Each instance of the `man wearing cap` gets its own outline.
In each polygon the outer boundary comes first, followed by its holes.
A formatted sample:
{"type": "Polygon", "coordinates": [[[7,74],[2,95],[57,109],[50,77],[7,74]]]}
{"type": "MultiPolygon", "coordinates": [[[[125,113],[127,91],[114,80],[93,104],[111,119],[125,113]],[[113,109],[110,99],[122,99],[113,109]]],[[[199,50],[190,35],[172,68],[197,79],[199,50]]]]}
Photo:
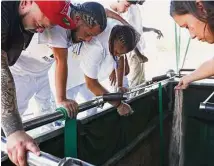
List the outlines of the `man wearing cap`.
{"type": "MultiPolygon", "coordinates": [[[[71,5],[70,10],[70,15],[72,19],[76,24],[77,28],[71,31],[70,30],[66,30],[58,26],[55,27],[49,30],[45,30],[42,34],[39,35],[39,44],[48,44],[52,48],[54,57],[56,61],[55,62],[55,86],[56,86],[54,94],[56,94],[56,103],[58,106],[62,106],[66,108],[70,116],[76,115],[78,110],[77,105],[75,101],[67,98],[66,91],[67,78],[68,68],[67,62],[68,56],[68,48],[76,43],[80,43],[84,41],[86,42],[91,41],[92,37],[96,36],[102,32],[103,32],[106,27],[107,22],[106,15],[113,18],[123,21],[123,23],[128,23],[116,14],[108,10],[105,10],[102,5],[96,2],[86,2],[81,4],[71,5]]],[[[76,71],[72,66],[69,67],[76,71]]],[[[71,82],[74,80],[68,80],[71,82]]]]}
{"type": "Polygon", "coordinates": [[[43,32],[45,28],[51,28],[55,25],[59,25],[65,28],[73,29],[75,26],[74,22],[67,16],[68,6],[69,8],[69,3],[62,1],[32,1],[23,0],[19,1],[2,1],[1,4],[1,87],[2,91],[1,96],[1,124],[4,132],[7,137],[7,143],[8,155],[10,159],[14,164],[22,166],[26,165],[26,158],[25,151],[27,150],[31,151],[39,156],[39,148],[31,137],[25,133],[20,116],[18,112],[15,87],[14,83],[13,78],[10,71],[9,66],[15,64],[20,55],[21,51],[26,48],[30,42],[34,32],[43,32]]]}
{"type": "MultiPolygon", "coordinates": [[[[49,113],[54,110],[55,105],[51,105],[54,103],[50,99],[51,94],[48,76],[48,71],[50,67],[55,60],[54,56],[50,53],[51,49],[44,44],[37,44],[38,39],[38,35],[35,34],[30,44],[26,50],[21,52],[22,53],[16,64],[11,67],[10,68],[15,82],[17,98],[19,114],[23,115],[28,107],[29,101],[33,96],[39,109],[34,109],[34,116],[38,116],[40,115],[49,113]],[[25,91],[22,90],[25,89],[25,91]]],[[[74,1],[72,1],[73,7],[76,11],[75,13],[80,15],[83,10],[89,16],[91,16],[91,20],[95,20],[101,24],[106,21],[98,21],[98,18],[106,19],[106,17],[103,13],[111,17],[116,18],[122,22],[125,21],[117,14],[107,10],[106,9],[104,13],[104,8],[100,5],[92,2],[85,4],[80,5],[74,4],[74,1]],[[100,15],[102,17],[96,17],[100,15]],[[102,8],[102,10],[99,9],[102,8]]],[[[58,34],[64,34],[59,31],[54,32],[54,28],[50,31],[55,33],[54,34],[57,38],[57,47],[63,47],[64,41],[60,38],[67,37],[67,35],[61,36],[58,34]]],[[[73,69],[78,70],[77,65],[77,60],[73,58],[70,60],[72,56],[69,55],[68,58],[69,67],[73,72],[73,69]]],[[[72,108],[73,111],[77,110],[77,103],[71,100],[66,100],[62,105],[67,103],[67,107],[72,108]]],[[[78,29],[73,30],[74,32],[79,31],[85,32],[85,31],[89,32],[91,30],[82,25],[81,27],[77,24],[78,29]]],[[[65,60],[67,57],[62,55],[57,59],[59,64],[65,60]]],[[[56,75],[56,79],[59,80],[58,78],[64,73],[66,72],[64,67],[59,73],[61,75],[56,75]]],[[[88,99],[88,95],[82,87],[80,92],[84,92],[83,97],[84,98],[88,99]]],[[[71,34],[70,30],[66,30],[62,28],[59,29],[63,31],[67,34],[71,34]]],[[[75,84],[76,80],[70,79],[69,83],[75,84]]],[[[55,84],[52,78],[51,82],[55,89],[55,84]]],[[[66,91],[66,96],[70,99],[75,99],[70,97],[66,91]]],[[[53,41],[49,45],[53,47],[53,41]]],[[[66,47],[72,45],[70,42],[66,47]]],[[[79,99],[75,101],[80,102],[79,99]]],[[[46,125],[44,128],[48,129],[46,125]]],[[[49,30],[44,33],[50,32],[49,30]]],[[[55,68],[54,70],[54,76],[55,74],[55,68]]],[[[61,69],[60,67],[56,69],[61,69]]],[[[69,111],[70,116],[71,111],[69,111]]],[[[80,80],[79,77],[77,80],[80,80]]],[[[55,94],[55,90],[53,91],[55,94]]],[[[81,21],[78,22],[81,23],[81,21]]]]}

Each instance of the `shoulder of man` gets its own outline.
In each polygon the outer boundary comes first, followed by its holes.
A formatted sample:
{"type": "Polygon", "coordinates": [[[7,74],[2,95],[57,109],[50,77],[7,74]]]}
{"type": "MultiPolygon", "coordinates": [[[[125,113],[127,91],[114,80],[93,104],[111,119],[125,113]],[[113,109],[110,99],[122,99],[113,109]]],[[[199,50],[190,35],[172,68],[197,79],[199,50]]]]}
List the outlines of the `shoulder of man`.
{"type": "Polygon", "coordinates": [[[51,47],[64,48],[68,48],[72,45],[72,41],[70,35],[71,35],[71,31],[63,28],[59,26],[54,26],[54,27],[50,29],[46,29],[44,32],[39,34],[39,36],[38,40],[39,44],[46,44],[50,46],[51,47]]]}
{"type": "Polygon", "coordinates": [[[98,38],[94,37],[90,42],[83,42],[80,50],[80,54],[84,54],[88,53],[92,54],[90,53],[94,54],[95,57],[97,55],[95,55],[97,51],[100,53],[104,49],[102,44],[98,38]]]}
{"type": "Polygon", "coordinates": [[[108,42],[111,32],[114,26],[118,25],[122,25],[122,23],[117,20],[109,18],[107,20],[107,26],[104,31],[100,34],[97,36],[93,38],[95,38],[99,41],[105,45],[106,45],[106,42],[108,42]]]}

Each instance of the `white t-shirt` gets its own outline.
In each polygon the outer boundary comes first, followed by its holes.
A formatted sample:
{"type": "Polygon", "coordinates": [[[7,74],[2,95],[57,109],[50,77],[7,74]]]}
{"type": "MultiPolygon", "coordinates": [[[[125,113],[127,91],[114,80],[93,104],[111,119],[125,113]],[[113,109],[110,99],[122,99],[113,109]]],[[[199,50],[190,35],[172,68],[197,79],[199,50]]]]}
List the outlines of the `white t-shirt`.
{"type": "MultiPolygon", "coordinates": [[[[81,43],[77,44],[73,44],[72,41],[70,34],[71,31],[60,27],[61,26],[56,26],[51,29],[47,30],[45,30],[39,37],[39,43],[41,43],[49,45],[50,47],[63,48],[68,48],[68,61],[67,59],[68,69],[67,85],[66,89],[69,89],[84,83],[85,82],[84,75],[80,67],[80,55],[78,55],[80,51],[81,45],[81,43]]],[[[55,86],[55,63],[51,68],[49,72],[49,76],[50,80],[53,80],[50,83],[52,88],[56,87],[55,86]]]]}
{"type": "Polygon", "coordinates": [[[67,89],[69,89],[82,84],[85,83],[84,73],[83,72],[80,67],[80,62],[81,58],[79,54],[77,53],[79,52],[81,47],[79,46],[82,44],[76,44],[74,45],[68,49],[68,58],[67,62],[68,66],[68,70],[67,85],[67,89]]]}
{"type": "Polygon", "coordinates": [[[59,26],[54,26],[54,27],[50,29],[46,29],[44,32],[39,34],[39,44],[46,44],[50,46],[50,47],[65,48],[69,48],[72,44],[71,35],[71,31],[63,28],[59,26]]]}
{"type": "MultiPolygon", "coordinates": [[[[44,32],[39,34],[39,43],[42,44],[47,44],[51,47],[64,48],[68,48],[73,45],[71,38],[71,30],[67,29],[65,29],[57,25],[50,29],[45,29],[44,32]]],[[[71,3],[74,5],[81,4],[85,2],[87,2],[87,0],[71,0],[71,3]]],[[[69,7],[68,13],[71,11],[69,7]]]]}
{"type": "Polygon", "coordinates": [[[38,34],[34,34],[34,35],[27,49],[23,51],[22,52],[18,60],[17,61],[10,69],[13,74],[20,75],[20,76],[27,75],[40,76],[47,73],[50,67],[54,61],[54,57],[50,55],[52,55],[52,51],[47,45],[39,44],[38,43],[38,34]]]}
{"type": "MultiPolygon", "coordinates": [[[[137,47],[142,54],[144,53],[145,47],[145,42],[143,34],[143,24],[142,19],[141,12],[139,8],[141,6],[137,5],[131,5],[128,10],[128,11],[122,14],[121,13],[121,18],[122,17],[140,33],[141,35],[140,41],[138,42],[137,47]]],[[[96,0],[100,3],[106,8],[114,12],[116,12],[111,9],[110,5],[115,2],[117,2],[117,0],[96,0]]]]}
{"type": "Polygon", "coordinates": [[[140,41],[138,42],[137,47],[142,54],[144,53],[145,46],[145,42],[143,34],[143,28],[141,12],[139,8],[139,5],[131,5],[126,13],[124,13],[121,15],[128,23],[134,27],[136,31],[138,31],[141,35],[140,41]]]}
{"type": "Polygon", "coordinates": [[[99,79],[99,81],[101,81],[109,77],[115,66],[115,62],[109,50],[109,45],[108,43],[110,35],[112,28],[116,25],[122,25],[119,21],[111,19],[108,19],[107,27],[106,28],[103,33],[102,33],[95,37],[89,42],[84,42],[82,48],[81,46],[80,54],[82,57],[80,65],[82,70],[83,70],[84,74],[93,79],[99,79]]]}
{"type": "MultiPolygon", "coordinates": [[[[108,19],[108,23],[106,28],[103,33],[102,33],[97,36],[92,38],[93,39],[89,42],[85,42],[77,44],[75,44],[71,47],[68,50],[68,71],[67,88],[65,89],[69,89],[82,84],[86,82],[85,81],[84,75],[86,75],[91,78],[96,79],[102,80],[108,77],[113,70],[114,68],[114,60],[109,51],[108,41],[110,36],[111,30],[115,25],[121,24],[121,23],[117,21],[112,19],[108,19]]],[[[55,86],[54,79],[54,75],[55,67],[53,66],[49,72],[52,82],[51,81],[52,86],[55,86]]],[[[51,41],[53,45],[55,41],[51,41]]]]}
{"type": "MultiPolygon", "coordinates": [[[[84,74],[81,69],[80,66],[80,56],[74,53],[73,52],[73,46],[69,48],[68,49],[68,60],[67,58],[68,70],[67,83],[66,88],[67,90],[82,84],[85,83],[84,74]]],[[[55,63],[54,63],[51,68],[49,72],[50,85],[53,91],[55,92],[55,63]]]]}

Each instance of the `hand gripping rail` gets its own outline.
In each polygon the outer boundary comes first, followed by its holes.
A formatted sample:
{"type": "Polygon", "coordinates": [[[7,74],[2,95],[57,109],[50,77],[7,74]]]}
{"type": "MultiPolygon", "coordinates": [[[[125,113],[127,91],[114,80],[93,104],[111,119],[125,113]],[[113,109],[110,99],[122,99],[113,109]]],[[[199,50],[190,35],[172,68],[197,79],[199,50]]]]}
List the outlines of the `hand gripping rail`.
{"type": "MultiPolygon", "coordinates": [[[[27,131],[47,124],[61,119],[66,118],[64,113],[60,111],[56,111],[56,112],[49,114],[43,115],[29,120],[24,122],[24,127],[25,131],[27,131]]],[[[91,108],[103,105],[105,102],[112,101],[124,100],[128,99],[122,94],[124,93],[110,93],[108,94],[104,94],[103,96],[99,96],[92,100],[91,100],[79,105],[79,112],[82,112],[91,108]]],[[[61,110],[59,109],[58,109],[56,110],[61,110]]]]}
{"type": "MultiPolygon", "coordinates": [[[[36,155],[31,152],[27,152],[27,162],[29,166],[94,166],[86,162],[82,161],[78,159],[72,158],[65,158],[61,159],[52,155],[49,154],[41,151],[40,154],[42,155],[38,156],[36,155]]],[[[1,136],[1,150],[5,153],[7,153],[6,146],[6,140],[5,138],[1,136]]]]}

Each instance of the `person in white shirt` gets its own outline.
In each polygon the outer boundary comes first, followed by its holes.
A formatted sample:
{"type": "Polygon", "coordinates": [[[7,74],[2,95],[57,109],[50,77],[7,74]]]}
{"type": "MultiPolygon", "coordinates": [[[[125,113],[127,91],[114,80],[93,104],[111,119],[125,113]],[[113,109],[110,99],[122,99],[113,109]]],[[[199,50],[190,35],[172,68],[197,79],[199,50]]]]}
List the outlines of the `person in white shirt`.
{"type": "MultiPolygon", "coordinates": [[[[87,88],[85,83],[84,74],[81,69],[80,66],[81,56],[79,55],[81,46],[79,45],[83,45],[81,43],[79,44],[75,44],[69,48],[68,49],[68,57],[67,61],[68,67],[68,74],[66,88],[66,97],[69,99],[75,100],[78,104],[80,104],[90,100],[93,99],[94,96],[92,92],[87,88]]],[[[54,63],[49,71],[49,80],[53,80],[50,82],[51,90],[53,93],[53,98],[56,99],[56,95],[55,78],[55,73],[56,63],[54,63]]],[[[96,112],[96,110],[94,107],[93,109],[87,110],[86,115],[89,115],[96,112]]]]}
{"type": "Polygon", "coordinates": [[[40,115],[49,113],[53,111],[51,101],[51,94],[49,82],[48,77],[48,71],[50,67],[54,61],[54,58],[52,54],[52,50],[48,47],[46,45],[38,44],[38,34],[34,34],[33,38],[29,46],[26,50],[22,51],[21,55],[16,64],[10,67],[11,72],[13,76],[16,88],[18,109],[21,116],[23,115],[28,108],[29,100],[34,96],[38,108],[33,110],[34,116],[38,116],[40,115]]]}
{"type": "MultiPolygon", "coordinates": [[[[66,90],[67,97],[75,100],[79,102],[83,102],[91,99],[95,96],[102,95],[110,91],[105,89],[107,87],[102,85],[104,80],[108,79],[109,75],[110,75],[117,65],[116,60],[118,63],[118,67],[120,68],[121,63],[121,59],[117,58],[124,53],[129,52],[134,49],[139,40],[140,36],[132,27],[128,26],[122,26],[120,22],[116,20],[112,19],[108,19],[107,26],[105,30],[101,34],[97,36],[92,38],[89,42],[84,42],[79,44],[73,45],[73,47],[69,49],[68,68],[67,91],[66,90]],[[79,62],[79,66],[77,65],[79,62]]],[[[112,102],[111,104],[118,108],[119,115],[125,115],[132,111],[131,107],[125,103],[119,101],[117,102],[112,102]]],[[[50,70],[49,74],[52,79],[55,71],[54,70],[50,70]]],[[[117,81],[122,82],[123,75],[119,75],[117,81]]],[[[54,87],[53,85],[50,87],[54,87]]]]}
{"type": "Polygon", "coordinates": [[[65,107],[69,111],[69,115],[73,114],[74,111],[76,115],[78,111],[77,103],[73,100],[67,98],[66,91],[67,78],[68,68],[67,64],[68,54],[68,48],[75,43],[80,43],[84,41],[89,42],[92,38],[92,37],[97,35],[101,33],[105,29],[106,25],[106,16],[114,18],[125,23],[127,22],[117,14],[103,8],[103,6],[98,3],[94,2],[86,2],[80,5],[72,5],[70,8],[71,17],[77,24],[77,29],[73,31],[69,31],[57,26],[50,30],[47,30],[40,34],[39,39],[40,44],[47,44],[52,48],[54,56],[56,60],[55,71],[56,75],[55,79],[56,93],[56,105],[65,107]]]}
{"type": "MultiPolygon", "coordinates": [[[[74,41],[78,42],[78,40],[90,40],[91,37],[96,35],[100,33],[105,29],[107,21],[106,17],[105,10],[101,4],[93,2],[88,2],[81,5],[75,5],[71,4],[69,11],[76,25],[76,29],[72,30],[68,30],[60,27],[61,26],[56,26],[52,29],[48,29],[42,33],[36,34],[28,49],[22,52],[22,55],[16,64],[11,68],[15,81],[17,88],[16,90],[19,110],[22,115],[25,112],[28,106],[29,101],[35,93],[35,97],[37,104],[39,107],[38,111],[36,112],[36,116],[40,115],[44,113],[50,113],[51,109],[51,103],[50,99],[51,93],[49,85],[48,75],[48,71],[52,64],[56,60],[58,67],[56,71],[57,80],[60,82],[63,78],[61,72],[66,71],[66,66],[61,66],[65,63],[67,64],[66,50],[60,48],[67,48],[72,45],[70,38],[74,41]],[[58,42],[54,45],[49,41],[53,38],[58,42]],[[53,53],[54,48],[50,49],[49,47],[53,47],[54,46],[59,47],[56,52],[53,53]],[[43,36],[48,36],[48,42],[44,42],[46,38],[43,36]],[[65,56],[59,53],[60,52],[65,53],[65,56]]],[[[78,104],[72,100],[68,100],[63,96],[63,92],[59,92],[58,94],[62,100],[61,100],[60,104],[68,108],[68,115],[71,115],[72,110],[77,112],[78,108],[78,104]]],[[[62,87],[64,85],[57,85],[62,87]]]]}
{"type": "MultiPolygon", "coordinates": [[[[88,88],[93,94],[97,96],[102,95],[108,93],[105,87],[102,86],[100,82],[105,79],[108,78],[114,69],[114,67],[118,65],[118,61],[120,61],[120,57],[129,52],[133,50],[136,46],[140,38],[140,34],[132,27],[127,25],[121,25],[121,23],[117,21],[112,19],[108,19],[107,26],[104,32],[99,35],[95,37],[89,42],[84,42],[80,50],[80,54],[82,57],[80,64],[82,70],[83,70],[85,77],[85,81],[88,88]]],[[[119,114],[124,115],[128,114],[132,111],[131,107],[127,104],[120,101],[110,102],[110,103],[117,108],[119,114]]],[[[123,80],[123,74],[121,78],[117,78],[123,80]]]]}
{"type": "Polygon", "coordinates": [[[143,83],[145,80],[145,74],[144,63],[148,61],[148,59],[144,54],[145,45],[145,41],[143,35],[144,31],[145,32],[153,31],[158,34],[157,38],[161,38],[163,35],[160,30],[154,29],[156,28],[151,28],[143,27],[141,13],[139,6],[140,5],[144,5],[142,4],[146,1],[142,0],[120,0],[116,2],[111,2],[109,5],[110,9],[111,9],[119,14],[131,25],[141,34],[141,38],[140,41],[134,51],[130,52],[130,55],[127,56],[128,60],[129,67],[129,71],[130,71],[127,77],[128,77],[129,87],[131,87],[131,88],[143,83]]]}
{"type": "MultiPolygon", "coordinates": [[[[105,11],[110,17],[114,17],[121,21],[125,21],[117,15],[117,14],[104,9],[102,5],[92,2],[80,4],[73,4],[70,8],[70,12],[75,19],[77,23],[77,29],[73,30],[67,30],[58,26],[54,27],[52,30],[48,30],[43,33],[39,34],[35,34],[27,50],[23,51],[21,57],[17,62],[11,69],[15,82],[17,89],[16,89],[19,111],[22,116],[28,107],[29,101],[34,95],[38,108],[34,110],[34,115],[37,116],[48,113],[55,110],[55,104],[51,100],[51,93],[48,76],[48,71],[53,63],[56,61],[58,67],[60,67],[56,69],[56,78],[60,83],[61,76],[66,75],[66,66],[61,66],[67,60],[67,56],[63,56],[65,55],[68,47],[72,46],[72,40],[75,41],[75,39],[87,40],[91,38],[92,36],[100,33],[100,27],[101,31],[105,29],[106,25],[106,16],[105,11]],[[54,56],[52,50],[47,45],[51,47],[55,47],[55,50],[58,54],[54,56]],[[91,34],[88,36],[89,32],[91,34]]],[[[65,98],[66,102],[60,103],[70,108],[70,113],[72,110],[77,110],[77,103],[72,100],[66,100],[65,98]]],[[[63,84],[60,84],[58,89],[63,88],[63,84]]],[[[87,94],[85,94],[87,100],[88,99],[87,94]]],[[[84,88],[79,88],[80,91],[84,88]]],[[[51,84],[53,81],[51,78],[51,84]]],[[[75,85],[75,79],[74,82],[75,85]]]]}
{"type": "MultiPolygon", "coordinates": [[[[214,3],[211,1],[199,1],[201,0],[193,1],[176,1],[172,0],[170,4],[170,14],[171,16],[174,20],[181,28],[185,28],[188,30],[191,37],[193,39],[197,38],[199,41],[206,42],[210,44],[214,44],[214,20],[209,18],[213,18],[214,8],[213,9],[214,3]]],[[[178,90],[183,89],[189,88],[188,87],[192,82],[200,80],[214,76],[214,57],[209,60],[203,63],[200,67],[190,74],[185,76],[181,78],[178,84],[178,85],[174,88],[178,90]]]]}
{"type": "Polygon", "coordinates": [[[56,97],[57,106],[62,106],[66,108],[69,116],[73,116],[74,111],[76,115],[78,111],[78,103],[73,100],[67,98],[66,95],[67,68],[67,59],[68,51],[67,49],[75,43],[86,41],[90,41],[92,37],[97,35],[101,33],[106,27],[107,20],[105,10],[101,4],[94,2],[86,2],[82,4],[71,5],[69,10],[70,16],[76,24],[77,29],[73,30],[67,30],[58,26],[56,26],[52,29],[45,30],[43,33],[39,34],[39,44],[46,44],[52,48],[53,53],[56,63],[56,69],[55,74],[56,72],[55,82],[57,98],[56,97]]]}

